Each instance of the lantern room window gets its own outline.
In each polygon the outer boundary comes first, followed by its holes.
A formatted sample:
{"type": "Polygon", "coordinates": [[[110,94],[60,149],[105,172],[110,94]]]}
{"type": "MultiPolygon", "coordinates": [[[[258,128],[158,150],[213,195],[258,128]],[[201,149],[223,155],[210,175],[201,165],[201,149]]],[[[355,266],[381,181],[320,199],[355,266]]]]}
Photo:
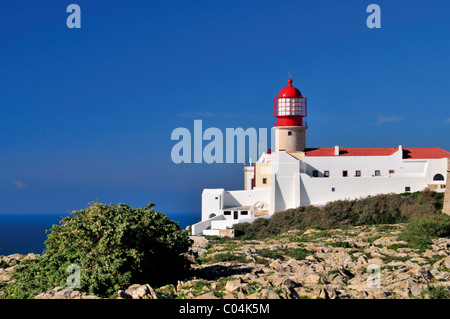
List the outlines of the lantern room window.
{"type": "Polygon", "coordinates": [[[300,98],[275,98],[275,116],[306,116],[306,98],[302,97],[300,98]]]}

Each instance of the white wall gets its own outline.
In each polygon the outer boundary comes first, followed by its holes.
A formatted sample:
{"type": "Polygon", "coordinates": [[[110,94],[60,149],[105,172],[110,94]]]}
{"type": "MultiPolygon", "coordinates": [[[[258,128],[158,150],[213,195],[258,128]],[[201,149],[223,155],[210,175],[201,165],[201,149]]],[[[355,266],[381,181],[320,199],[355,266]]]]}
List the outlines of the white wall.
{"type": "Polygon", "coordinates": [[[299,173],[300,167],[300,161],[292,156],[283,151],[275,153],[272,159],[272,181],[273,193],[270,199],[273,201],[271,213],[289,208],[297,207],[299,203],[296,198],[296,194],[299,190],[295,183],[297,174],[299,173]]]}
{"type": "Polygon", "coordinates": [[[233,225],[238,223],[249,222],[253,222],[255,219],[260,218],[267,218],[267,216],[261,216],[263,217],[249,218],[242,219],[236,220],[221,220],[213,221],[211,224],[211,229],[223,229],[232,228],[233,225]]]}
{"type": "MultiPolygon", "coordinates": [[[[446,172],[447,172],[448,159],[447,158],[444,158],[440,159],[435,159],[429,160],[429,162],[426,168],[427,182],[429,184],[445,184],[446,182],[447,176],[446,172]],[[444,178],[444,181],[433,181],[433,177],[437,174],[441,174],[444,178]]],[[[405,160],[406,163],[410,160],[405,160]]]]}
{"type": "Polygon", "coordinates": [[[399,151],[390,156],[327,156],[309,157],[307,156],[304,158],[306,173],[312,176],[312,170],[319,170],[319,177],[322,177],[325,170],[329,171],[331,177],[342,177],[342,171],[347,169],[349,177],[354,177],[356,169],[357,170],[361,171],[361,177],[371,177],[375,174],[375,170],[380,170],[381,176],[389,176],[389,170],[394,170],[396,174],[403,174],[406,172],[419,174],[424,173],[425,161],[403,164],[399,151]]]}
{"type": "Polygon", "coordinates": [[[223,189],[204,189],[202,193],[202,221],[208,220],[211,214],[215,214],[216,216],[220,214],[224,204],[225,190],[223,189]]]}
{"type": "Polygon", "coordinates": [[[238,191],[229,191],[225,193],[224,198],[225,198],[224,203],[224,207],[245,206],[251,206],[259,201],[263,201],[267,202],[270,207],[269,197],[270,199],[270,187],[259,187],[252,190],[244,191],[246,190],[238,191]]]}
{"type": "Polygon", "coordinates": [[[207,220],[202,221],[193,225],[192,224],[191,233],[194,235],[202,234],[207,228],[212,227],[212,222],[218,220],[222,220],[225,218],[221,215],[219,215],[215,217],[207,220]]]}
{"type": "Polygon", "coordinates": [[[415,176],[415,177],[428,175],[430,183],[434,175],[438,173],[445,175],[447,164],[447,158],[437,159],[402,159],[397,152],[390,156],[341,156],[319,157],[305,157],[302,166],[302,172],[312,176],[312,170],[319,170],[319,177],[323,177],[323,172],[327,169],[330,173],[330,177],[342,177],[342,171],[347,169],[349,177],[354,177],[356,169],[361,171],[361,177],[371,177],[375,174],[375,170],[380,170],[381,176],[387,176],[391,175],[402,176],[415,176]],[[389,174],[389,170],[394,170],[394,174],[389,174]]]}
{"type": "Polygon", "coordinates": [[[420,177],[393,176],[389,177],[363,177],[355,178],[349,177],[347,178],[343,177],[317,178],[311,177],[306,174],[300,174],[301,178],[301,205],[315,205],[324,204],[327,202],[335,200],[354,199],[371,195],[394,193],[404,193],[406,186],[410,187],[411,192],[423,190],[427,185],[427,180],[426,176],[420,177]],[[332,190],[333,186],[335,189],[334,193],[332,190]]]}

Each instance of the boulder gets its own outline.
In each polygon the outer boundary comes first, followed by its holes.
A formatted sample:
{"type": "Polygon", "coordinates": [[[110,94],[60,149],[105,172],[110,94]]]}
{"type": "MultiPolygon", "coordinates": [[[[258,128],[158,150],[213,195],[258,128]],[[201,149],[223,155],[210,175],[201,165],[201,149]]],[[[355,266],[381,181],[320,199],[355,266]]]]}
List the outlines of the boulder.
{"type": "Polygon", "coordinates": [[[218,297],[211,291],[196,297],[193,299],[218,299],[218,297]]]}
{"type": "Polygon", "coordinates": [[[321,276],[317,274],[311,274],[304,278],[302,282],[303,284],[308,285],[316,284],[318,283],[321,276]]]}
{"type": "Polygon", "coordinates": [[[268,289],[262,289],[261,292],[261,299],[281,299],[279,295],[273,291],[268,289]]]}
{"type": "Polygon", "coordinates": [[[250,293],[252,289],[251,285],[247,283],[243,283],[245,284],[241,284],[240,290],[242,293],[247,295],[250,294],[250,293]]]}
{"type": "Polygon", "coordinates": [[[230,280],[232,281],[227,281],[225,288],[226,291],[230,293],[232,293],[240,291],[241,287],[241,281],[239,280],[230,280]]]}

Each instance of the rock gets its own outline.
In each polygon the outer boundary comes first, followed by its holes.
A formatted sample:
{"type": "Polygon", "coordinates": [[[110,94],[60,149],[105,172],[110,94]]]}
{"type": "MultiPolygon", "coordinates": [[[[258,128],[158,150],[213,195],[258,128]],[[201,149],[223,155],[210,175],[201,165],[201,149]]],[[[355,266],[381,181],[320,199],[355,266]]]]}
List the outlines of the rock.
{"type": "Polygon", "coordinates": [[[118,290],[117,293],[117,299],[130,299],[131,297],[131,296],[127,294],[124,290],[118,290]]]}
{"type": "Polygon", "coordinates": [[[347,281],[348,280],[341,275],[338,275],[332,279],[332,281],[334,284],[341,285],[341,286],[346,285],[347,281]]]}
{"type": "Polygon", "coordinates": [[[252,294],[248,296],[247,295],[247,299],[261,299],[262,295],[261,293],[257,292],[252,294]]]}
{"type": "Polygon", "coordinates": [[[411,295],[415,297],[419,297],[423,290],[421,285],[417,284],[414,283],[409,289],[410,289],[411,295]]]}
{"type": "Polygon", "coordinates": [[[312,233],[319,232],[319,230],[315,229],[310,229],[306,230],[303,234],[303,235],[307,235],[312,233]]]}
{"type": "Polygon", "coordinates": [[[262,289],[261,292],[261,299],[281,299],[279,295],[273,291],[268,289],[262,289]]]}
{"type": "Polygon", "coordinates": [[[317,284],[319,280],[321,277],[319,275],[315,274],[310,274],[312,275],[308,275],[303,281],[303,284],[308,285],[317,284]]]}
{"type": "Polygon", "coordinates": [[[345,277],[349,279],[351,279],[355,277],[350,271],[344,268],[340,268],[339,271],[340,274],[345,277]]]}
{"type": "Polygon", "coordinates": [[[267,277],[267,278],[270,282],[272,286],[280,286],[282,283],[286,278],[284,275],[280,275],[279,273],[276,273],[271,276],[267,277]]]}
{"type": "Polygon", "coordinates": [[[288,278],[284,280],[281,284],[282,287],[288,289],[288,290],[296,288],[298,285],[297,283],[288,278]]]}
{"type": "Polygon", "coordinates": [[[240,280],[233,280],[231,281],[227,281],[225,288],[226,291],[230,293],[238,292],[241,288],[241,284],[240,280]]]}
{"type": "Polygon", "coordinates": [[[100,297],[92,295],[87,295],[86,293],[74,290],[70,288],[55,287],[54,289],[48,292],[38,294],[35,298],[36,299],[101,299],[100,297]]]}
{"type": "Polygon", "coordinates": [[[240,290],[237,294],[237,299],[246,299],[246,297],[240,290]]]}
{"type": "Polygon", "coordinates": [[[129,295],[132,299],[143,299],[149,292],[147,288],[147,285],[143,285],[135,284],[126,289],[125,292],[125,293],[129,295]]]}
{"type": "Polygon", "coordinates": [[[268,280],[266,276],[262,276],[258,278],[254,281],[256,282],[261,286],[266,287],[268,287],[272,286],[271,282],[268,280]]]}
{"type": "Polygon", "coordinates": [[[359,264],[363,264],[364,265],[368,263],[368,260],[366,256],[362,255],[363,256],[359,256],[357,260],[357,261],[359,264]]]}
{"type": "Polygon", "coordinates": [[[250,293],[252,289],[251,285],[247,283],[243,283],[245,284],[242,284],[240,288],[242,293],[247,295],[250,294],[250,293]]]}
{"type": "Polygon", "coordinates": [[[193,242],[193,246],[199,247],[203,247],[202,248],[208,245],[209,242],[205,237],[201,236],[189,236],[189,237],[193,242]]]}
{"type": "Polygon", "coordinates": [[[37,254],[31,253],[27,255],[23,258],[23,260],[27,260],[34,259],[40,255],[37,254]]]}
{"type": "Polygon", "coordinates": [[[394,242],[394,240],[390,237],[381,237],[373,242],[373,245],[389,246],[393,244],[394,242]]]}
{"type": "Polygon", "coordinates": [[[208,292],[202,295],[196,297],[193,299],[218,299],[216,295],[215,297],[215,294],[211,291],[212,292],[208,292]]]}
{"type": "Polygon", "coordinates": [[[448,257],[444,259],[443,264],[447,269],[450,269],[450,257],[448,257]]]}
{"type": "Polygon", "coordinates": [[[372,251],[374,252],[371,252],[371,256],[375,258],[379,258],[381,259],[385,258],[385,255],[382,254],[376,251],[372,251]]]}
{"type": "Polygon", "coordinates": [[[432,280],[434,278],[430,271],[422,267],[417,267],[409,271],[413,276],[419,279],[422,279],[428,282],[432,280]]]}
{"type": "Polygon", "coordinates": [[[318,298],[325,299],[330,299],[328,295],[328,293],[326,289],[320,289],[318,294],[318,298]]]}
{"type": "Polygon", "coordinates": [[[126,289],[123,293],[121,290],[121,297],[125,299],[126,298],[125,294],[129,296],[129,298],[134,299],[142,299],[146,298],[155,299],[166,299],[166,298],[158,294],[150,285],[147,284],[143,285],[135,284],[126,289]]]}

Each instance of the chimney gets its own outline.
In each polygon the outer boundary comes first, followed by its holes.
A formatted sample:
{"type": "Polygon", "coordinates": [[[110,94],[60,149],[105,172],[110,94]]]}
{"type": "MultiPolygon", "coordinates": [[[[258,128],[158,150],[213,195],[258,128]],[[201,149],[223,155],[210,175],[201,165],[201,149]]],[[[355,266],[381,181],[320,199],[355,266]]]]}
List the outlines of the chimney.
{"type": "Polygon", "coordinates": [[[335,145],[335,154],[334,155],[338,156],[339,154],[339,146],[337,145],[335,145]]]}

